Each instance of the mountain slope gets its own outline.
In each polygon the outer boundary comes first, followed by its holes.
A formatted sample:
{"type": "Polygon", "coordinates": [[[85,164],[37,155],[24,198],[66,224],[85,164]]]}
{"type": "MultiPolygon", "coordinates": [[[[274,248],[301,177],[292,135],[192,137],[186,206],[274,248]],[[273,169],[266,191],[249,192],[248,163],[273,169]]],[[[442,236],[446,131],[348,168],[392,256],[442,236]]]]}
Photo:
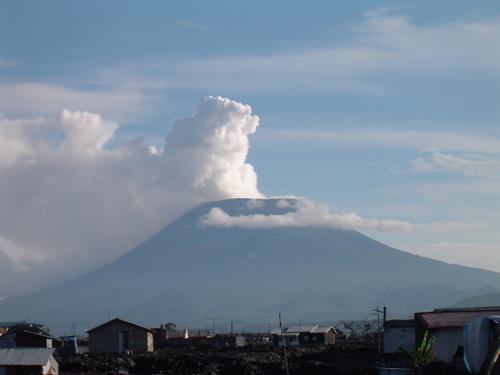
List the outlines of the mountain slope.
{"type": "Polygon", "coordinates": [[[460,301],[451,307],[462,307],[466,308],[473,307],[496,307],[500,306],[500,293],[491,293],[489,294],[483,294],[475,296],[470,297],[460,301]]]}
{"type": "Polygon", "coordinates": [[[18,319],[27,313],[28,319],[47,323],[61,331],[68,330],[72,322],[85,329],[105,319],[110,314],[149,324],[171,321],[190,326],[203,326],[208,318],[215,317],[220,320],[231,319],[243,325],[273,322],[277,312],[281,311],[291,320],[324,320],[365,318],[374,306],[387,305],[392,314],[408,314],[421,309],[450,305],[458,300],[474,295],[477,289],[489,286],[500,287],[500,274],[453,265],[417,256],[391,248],[354,231],[308,227],[257,229],[202,227],[198,220],[214,207],[219,207],[232,216],[252,213],[281,214],[292,209],[280,207],[277,200],[264,200],[257,204],[255,200],[234,199],[204,204],[194,209],[118,260],[76,280],[26,296],[11,298],[0,302],[0,320],[18,319]]]}

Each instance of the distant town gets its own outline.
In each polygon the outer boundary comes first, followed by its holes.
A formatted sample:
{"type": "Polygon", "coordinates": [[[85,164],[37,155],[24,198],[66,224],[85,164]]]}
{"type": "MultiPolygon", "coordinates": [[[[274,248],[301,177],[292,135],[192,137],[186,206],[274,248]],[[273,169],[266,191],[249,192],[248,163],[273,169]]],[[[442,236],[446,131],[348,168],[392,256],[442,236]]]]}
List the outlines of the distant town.
{"type": "Polygon", "coordinates": [[[467,374],[498,374],[500,370],[500,306],[439,309],[415,313],[412,319],[388,319],[387,307],[373,309],[376,319],[365,321],[340,321],[330,325],[303,323],[284,325],[280,314],[276,325],[263,332],[243,332],[235,330],[232,322],[227,326],[209,329],[178,328],[172,321],[155,327],[148,327],[117,317],[87,329],[84,335],[55,336],[48,327],[36,322],[21,321],[13,322],[0,322],[0,374],[74,375],[81,374],[467,374]]]}

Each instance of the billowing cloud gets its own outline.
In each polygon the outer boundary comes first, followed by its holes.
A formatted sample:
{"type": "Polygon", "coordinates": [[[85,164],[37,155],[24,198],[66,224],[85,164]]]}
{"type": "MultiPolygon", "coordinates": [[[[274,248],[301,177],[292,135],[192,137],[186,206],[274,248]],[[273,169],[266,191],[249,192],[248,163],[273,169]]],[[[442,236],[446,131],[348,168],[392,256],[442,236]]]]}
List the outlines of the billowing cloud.
{"type": "Polygon", "coordinates": [[[222,97],[207,97],[192,117],[177,122],[160,150],[149,147],[141,138],[113,148],[108,147],[118,126],[93,113],[63,110],[55,124],[40,120],[0,120],[0,244],[0,257],[9,259],[10,269],[25,281],[22,285],[9,285],[5,279],[13,277],[0,271],[0,296],[24,291],[77,274],[118,257],[151,235],[186,210],[201,202],[237,197],[261,197],[257,184],[257,176],[252,166],[245,162],[249,148],[248,136],[256,131],[259,121],[248,106],[222,97]]]}
{"type": "Polygon", "coordinates": [[[255,214],[231,216],[223,210],[217,207],[211,209],[209,213],[199,219],[200,225],[206,227],[234,227],[254,229],[264,229],[280,227],[309,227],[330,228],[350,230],[375,231],[406,231],[422,230],[439,231],[456,230],[460,228],[466,228],[479,225],[474,223],[470,224],[464,223],[441,223],[415,224],[407,221],[386,219],[364,218],[354,213],[333,213],[327,206],[314,204],[309,201],[302,199],[292,204],[290,200],[282,200],[278,201],[279,208],[290,208],[287,212],[280,214],[255,214]]]}
{"type": "Polygon", "coordinates": [[[64,141],[61,146],[63,153],[72,153],[79,156],[97,154],[103,151],[103,149],[107,142],[111,140],[115,131],[118,127],[118,124],[110,122],[103,121],[100,115],[86,112],[63,110],[60,116],[60,127],[64,134],[64,141]]]}

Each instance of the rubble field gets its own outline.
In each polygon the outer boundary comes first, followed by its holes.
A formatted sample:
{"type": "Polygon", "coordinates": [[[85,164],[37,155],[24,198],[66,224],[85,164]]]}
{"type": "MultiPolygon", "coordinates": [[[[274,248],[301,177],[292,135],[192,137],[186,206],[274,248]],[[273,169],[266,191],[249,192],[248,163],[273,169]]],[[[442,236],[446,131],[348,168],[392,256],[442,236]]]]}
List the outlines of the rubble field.
{"type": "MultiPolygon", "coordinates": [[[[219,349],[207,346],[195,347],[169,348],[146,354],[82,354],[59,356],[60,370],[60,375],[109,374],[130,374],[141,375],[145,374],[180,375],[232,375],[236,374],[251,375],[257,375],[286,374],[284,362],[283,350],[278,348],[257,346],[231,349],[219,349]]],[[[378,374],[377,365],[381,365],[381,360],[375,348],[303,348],[291,349],[287,351],[289,371],[290,375],[304,374],[311,375],[330,374],[328,375],[343,374],[362,375],[378,374]]],[[[444,366],[436,364],[422,373],[427,374],[460,374],[444,366]]]]}

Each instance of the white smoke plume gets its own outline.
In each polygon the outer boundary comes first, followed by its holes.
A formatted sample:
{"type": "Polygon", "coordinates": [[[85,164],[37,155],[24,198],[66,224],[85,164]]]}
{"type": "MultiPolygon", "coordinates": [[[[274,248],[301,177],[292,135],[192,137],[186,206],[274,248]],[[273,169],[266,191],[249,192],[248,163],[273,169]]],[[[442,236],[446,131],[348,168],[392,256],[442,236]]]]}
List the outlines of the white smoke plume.
{"type": "Polygon", "coordinates": [[[212,208],[209,212],[198,220],[202,227],[234,227],[252,229],[264,229],[284,227],[313,227],[368,231],[399,231],[405,232],[417,230],[438,231],[454,230],[479,227],[480,223],[440,222],[417,224],[402,220],[398,220],[371,218],[364,218],[355,213],[333,213],[327,206],[315,204],[305,199],[293,201],[282,199],[277,202],[278,208],[290,209],[285,213],[279,214],[253,214],[232,216],[220,208],[216,207],[212,208]]]}
{"type": "Polygon", "coordinates": [[[409,222],[405,221],[373,219],[365,219],[354,213],[332,213],[328,207],[323,205],[318,205],[304,199],[297,200],[293,203],[284,199],[277,202],[279,208],[290,208],[290,210],[282,214],[255,214],[231,216],[223,210],[217,207],[211,209],[208,214],[198,219],[201,225],[207,227],[213,226],[218,227],[236,227],[254,229],[261,229],[281,227],[314,227],[331,228],[351,230],[388,230],[409,231],[413,229],[413,225],[409,222]]]}
{"type": "Polygon", "coordinates": [[[248,106],[222,97],[207,97],[203,101],[194,116],[177,122],[168,136],[162,150],[156,150],[139,139],[115,148],[107,147],[118,127],[116,123],[104,121],[98,114],[63,110],[56,124],[51,124],[41,120],[0,120],[0,297],[23,292],[68,278],[114,259],[144,240],[186,210],[204,201],[241,197],[262,198],[257,185],[257,176],[252,166],[246,162],[249,145],[248,136],[256,131],[259,121],[248,106]],[[23,284],[10,281],[23,279],[23,284]]]}

